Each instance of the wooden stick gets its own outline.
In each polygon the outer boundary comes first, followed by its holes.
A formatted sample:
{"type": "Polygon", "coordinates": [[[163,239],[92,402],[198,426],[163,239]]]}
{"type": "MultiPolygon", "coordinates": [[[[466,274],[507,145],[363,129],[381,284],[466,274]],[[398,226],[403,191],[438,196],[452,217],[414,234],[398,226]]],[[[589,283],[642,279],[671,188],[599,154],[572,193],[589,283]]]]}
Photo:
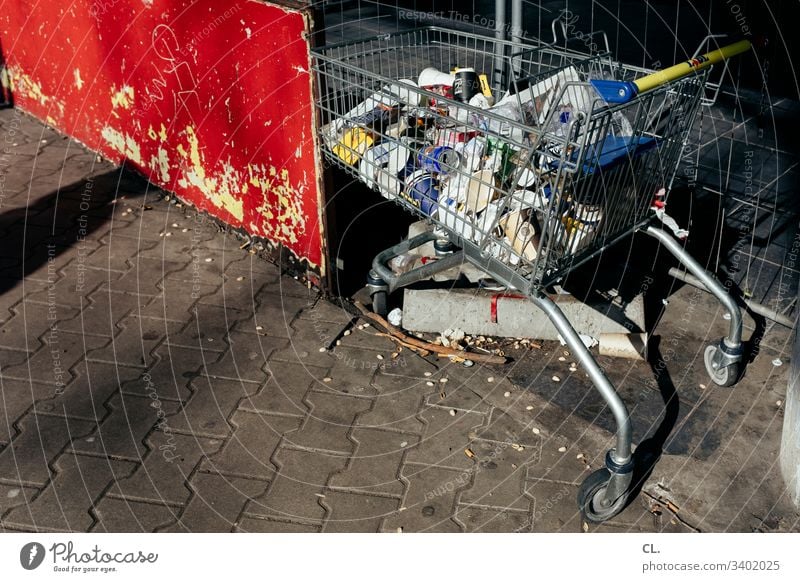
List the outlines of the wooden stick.
{"type": "Polygon", "coordinates": [[[471,360],[477,363],[496,364],[505,364],[507,360],[503,357],[492,355],[488,355],[478,354],[461,350],[457,350],[423,341],[409,336],[391,324],[380,316],[368,310],[361,303],[356,301],[355,305],[363,315],[366,318],[378,324],[386,330],[390,335],[400,340],[410,348],[415,348],[447,356],[451,356],[466,360],[467,359],[471,360]]]}

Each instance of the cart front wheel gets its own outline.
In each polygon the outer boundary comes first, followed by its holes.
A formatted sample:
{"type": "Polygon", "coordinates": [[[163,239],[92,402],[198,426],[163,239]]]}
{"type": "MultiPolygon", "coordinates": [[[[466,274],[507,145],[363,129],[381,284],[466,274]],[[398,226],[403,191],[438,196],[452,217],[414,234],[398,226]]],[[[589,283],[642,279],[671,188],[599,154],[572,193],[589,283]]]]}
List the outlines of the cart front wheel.
{"type": "Polygon", "coordinates": [[[607,487],[612,475],[607,468],[602,468],[589,475],[580,486],[577,499],[581,514],[585,521],[592,523],[602,523],[612,518],[621,512],[626,505],[628,497],[627,492],[608,506],[603,505],[607,487]]]}
{"type": "Polygon", "coordinates": [[[371,295],[372,302],[372,306],[373,312],[382,317],[386,317],[388,312],[387,303],[387,291],[377,291],[371,295]]]}
{"type": "Polygon", "coordinates": [[[740,366],[739,362],[735,362],[727,366],[714,368],[714,362],[717,352],[720,348],[716,345],[710,345],[705,349],[704,356],[704,361],[707,372],[714,383],[719,386],[726,387],[732,386],[738,379],[740,371],[740,366]]]}

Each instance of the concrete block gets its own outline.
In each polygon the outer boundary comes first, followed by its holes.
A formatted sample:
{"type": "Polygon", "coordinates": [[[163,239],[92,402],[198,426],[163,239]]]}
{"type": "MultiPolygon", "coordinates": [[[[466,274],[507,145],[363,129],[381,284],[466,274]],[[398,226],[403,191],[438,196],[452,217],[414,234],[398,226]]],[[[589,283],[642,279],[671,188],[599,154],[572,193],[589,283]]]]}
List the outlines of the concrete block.
{"type": "MultiPolygon", "coordinates": [[[[547,340],[558,340],[558,334],[546,315],[529,300],[504,297],[493,299],[499,293],[480,289],[449,289],[420,290],[404,289],[403,327],[411,331],[440,333],[447,328],[460,328],[467,334],[547,340]],[[496,322],[492,321],[492,301],[496,302],[496,322]]],[[[581,302],[570,295],[550,296],[555,301],[578,332],[597,338],[603,333],[634,333],[644,331],[644,307],[642,295],[638,296],[624,307],[599,300],[588,303],[581,302]]]]}

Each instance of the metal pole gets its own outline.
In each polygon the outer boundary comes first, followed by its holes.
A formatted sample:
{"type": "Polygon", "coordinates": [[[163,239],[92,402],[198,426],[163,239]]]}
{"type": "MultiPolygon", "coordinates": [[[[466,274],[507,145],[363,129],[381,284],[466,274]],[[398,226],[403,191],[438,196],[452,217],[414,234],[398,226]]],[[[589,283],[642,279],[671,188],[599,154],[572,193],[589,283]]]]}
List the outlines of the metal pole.
{"type": "Polygon", "coordinates": [[[495,78],[491,81],[495,87],[500,89],[504,89],[508,86],[508,82],[504,75],[505,69],[505,47],[502,41],[505,41],[506,37],[507,22],[506,17],[506,0],[495,0],[495,37],[498,42],[495,54],[495,78]]]}
{"type": "MultiPolygon", "coordinates": [[[[794,327],[794,321],[779,312],[770,309],[766,306],[748,299],[744,299],[745,305],[753,312],[790,329],[794,327]]],[[[670,276],[704,291],[708,291],[704,284],[697,277],[673,267],[668,270],[670,276]]]]}
{"type": "MultiPolygon", "coordinates": [[[[513,52],[517,50],[517,45],[521,45],[523,37],[523,7],[522,0],[512,0],[511,13],[512,11],[511,22],[511,32],[512,40],[515,46],[513,52]]],[[[519,72],[519,65],[516,61],[512,63],[515,76],[518,76],[519,72]]]]}

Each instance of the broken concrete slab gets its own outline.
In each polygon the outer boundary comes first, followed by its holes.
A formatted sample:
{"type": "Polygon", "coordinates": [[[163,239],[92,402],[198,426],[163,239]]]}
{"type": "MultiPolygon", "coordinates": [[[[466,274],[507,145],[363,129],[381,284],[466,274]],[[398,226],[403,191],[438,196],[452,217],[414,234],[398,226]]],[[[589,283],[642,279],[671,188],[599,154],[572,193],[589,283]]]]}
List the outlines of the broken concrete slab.
{"type": "MultiPolygon", "coordinates": [[[[403,327],[411,331],[440,333],[446,329],[462,329],[466,334],[548,340],[558,340],[558,334],[546,315],[529,300],[519,295],[510,295],[482,289],[432,289],[424,290],[404,289],[403,327]]],[[[635,333],[644,331],[644,303],[641,296],[637,296],[623,307],[613,303],[591,300],[587,304],[570,295],[550,296],[555,301],[578,332],[596,338],[605,333],[635,333]]]]}

